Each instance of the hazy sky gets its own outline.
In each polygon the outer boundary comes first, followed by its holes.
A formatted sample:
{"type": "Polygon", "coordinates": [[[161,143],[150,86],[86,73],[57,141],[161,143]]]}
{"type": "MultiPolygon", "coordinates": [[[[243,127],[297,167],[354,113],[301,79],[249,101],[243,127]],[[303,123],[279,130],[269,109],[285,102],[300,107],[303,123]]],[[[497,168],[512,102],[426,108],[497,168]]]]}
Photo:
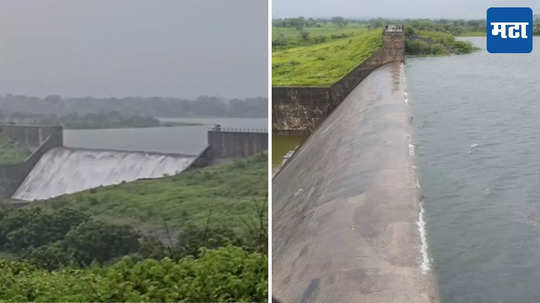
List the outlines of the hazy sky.
{"type": "Polygon", "coordinates": [[[302,16],[307,17],[323,17],[340,16],[356,18],[369,18],[376,17],[399,18],[417,18],[421,17],[432,18],[461,18],[465,19],[478,18],[485,18],[487,8],[494,6],[527,6],[532,8],[534,13],[540,12],[540,1],[522,1],[516,0],[512,1],[478,0],[374,0],[274,0],[272,6],[273,14],[273,18],[292,17],[302,16]]]}
{"type": "Polygon", "coordinates": [[[135,96],[166,96],[191,98],[201,95],[226,97],[267,96],[267,0],[77,0],[0,0],[0,94],[8,93],[41,96],[56,94],[73,97],[78,96],[114,97],[135,96]]]}

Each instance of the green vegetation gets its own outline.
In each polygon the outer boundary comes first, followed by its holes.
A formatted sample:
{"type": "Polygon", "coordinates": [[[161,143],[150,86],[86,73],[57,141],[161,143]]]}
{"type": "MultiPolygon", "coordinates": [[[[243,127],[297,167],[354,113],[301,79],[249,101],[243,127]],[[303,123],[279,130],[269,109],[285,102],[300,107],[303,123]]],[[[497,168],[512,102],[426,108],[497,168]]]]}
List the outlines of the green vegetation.
{"type": "Polygon", "coordinates": [[[104,128],[98,124],[104,122],[115,127],[148,126],[158,126],[158,121],[151,117],[175,118],[183,117],[267,117],[268,102],[267,98],[258,97],[254,98],[224,100],[216,97],[202,96],[192,100],[164,97],[157,97],[95,98],[91,97],[75,98],[64,98],[58,95],[53,95],[43,98],[20,95],[0,95],[0,121],[23,123],[37,123],[42,120],[59,121],[71,128],[82,128],[95,127],[104,128]]]}
{"type": "Polygon", "coordinates": [[[261,302],[266,301],[267,291],[267,257],[257,253],[250,253],[236,247],[226,247],[215,250],[203,250],[200,258],[187,257],[177,261],[166,258],[159,261],[151,259],[137,261],[133,258],[127,257],[112,265],[103,267],[96,265],[84,269],[68,268],[57,271],[50,272],[24,262],[0,260],[0,302],[28,302],[32,301],[45,302],[261,302]]]}
{"type": "Polygon", "coordinates": [[[0,301],[191,301],[260,302],[267,300],[267,167],[266,156],[260,155],[249,159],[181,174],[156,180],[147,180],[96,189],[36,203],[21,209],[10,209],[0,204],[0,301]]]}
{"type": "Polygon", "coordinates": [[[343,25],[330,22],[320,23],[316,23],[314,24],[304,20],[305,24],[298,22],[298,25],[292,26],[288,23],[289,18],[279,21],[274,21],[274,25],[272,33],[272,47],[273,51],[283,50],[296,47],[313,45],[340,39],[352,37],[356,35],[364,33],[368,30],[365,25],[352,23],[343,25]]]}
{"type": "Polygon", "coordinates": [[[456,36],[465,37],[485,37],[486,33],[486,32],[471,31],[469,32],[463,32],[456,36]]]}
{"type": "Polygon", "coordinates": [[[389,20],[382,19],[362,20],[352,20],[336,17],[329,19],[300,18],[279,19],[273,20],[273,30],[272,45],[273,51],[272,60],[273,86],[329,86],[336,82],[374,53],[381,47],[382,43],[381,29],[388,24],[404,24],[407,32],[406,51],[408,55],[434,55],[465,54],[476,50],[470,42],[456,40],[454,36],[466,33],[472,33],[485,32],[485,23],[481,20],[431,20],[427,19],[389,20]]]}
{"type": "Polygon", "coordinates": [[[0,165],[4,165],[20,163],[24,161],[31,154],[30,151],[20,146],[5,136],[0,135],[0,165]]]}
{"type": "Polygon", "coordinates": [[[358,34],[352,37],[313,45],[294,48],[273,52],[272,64],[273,82],[273,86],[328,86],[336,82],[374,53],[382,46],[382,39],[381,30],[370,30],[358,34]]]}
{"type": "Polygon", "coordinates": [[[132,225],[142,230],[150,232],[163,232],[165,228],[178,229],[191,225],[204,226],[208,220],[217,225],[225,225],[247,237],[251,234],[246,228],[256,214],[257,209],[263,205],[266,210],[267,192],[267,160],[265,154],[245,160],[238,160],[234,163],[216,166],[185,172],[179,175],[153,180],[144,180],[123,184],[94,189],[79,193],[64,196],[39,203],[39,207],[45,207],[57,209],[66,207],[82,211],[106,222],[116,223],[120,222],[132,225]]]}
{"type": "Polygon", "coordinates": [[[274,168],[278,166],[284,161],[283,157],[290,151],[301,145],[307,139],[307,135],[305,136],[298,136],[272,135],[272,156],[273,162],[272,164],[274,168]]]}
{"type": "Polygon", "coordinates": [[[437,55],[460,54],[470,53],[476,49],[473,46],[470,42],[456,40],[453,35],[445,32],[430,31],[424,30],[418,31],[411,27],[406,28],[407,33],[406,48],[406,53],[410,55],[437,55]]]}

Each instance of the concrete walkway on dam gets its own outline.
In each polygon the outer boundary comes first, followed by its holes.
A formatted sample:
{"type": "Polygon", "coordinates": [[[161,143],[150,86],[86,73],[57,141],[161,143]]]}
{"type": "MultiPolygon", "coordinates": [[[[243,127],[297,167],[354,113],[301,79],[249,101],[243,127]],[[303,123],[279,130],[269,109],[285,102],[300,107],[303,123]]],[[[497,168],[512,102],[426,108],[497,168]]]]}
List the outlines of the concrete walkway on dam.
{"type": "Polygon", "coordinates": [[[273,296],[282,302],[439,302],[439,297],[434,275],[428,267],[425,243],[420,234],[420,195],[415,168],[414,149],[410,147],[412,129],[405,97],[404,68],[401,63],[391,63],[375,70],[357,86],[311,136],[273,180],[273,296]]]}

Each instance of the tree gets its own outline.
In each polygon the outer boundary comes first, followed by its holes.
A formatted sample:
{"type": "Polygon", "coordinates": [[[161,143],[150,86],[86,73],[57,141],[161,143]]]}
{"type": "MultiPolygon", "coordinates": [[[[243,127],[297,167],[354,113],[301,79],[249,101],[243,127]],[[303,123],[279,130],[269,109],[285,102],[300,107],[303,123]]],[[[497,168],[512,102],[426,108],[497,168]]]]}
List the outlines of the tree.
{"type": "Polygon", "coordinates": [[[300,35],[302,39],[302,40],[307,41],[309,38],[309,32],[305,31],[302,31],[301,30],[300,35]]]}
{"type": "Polygon", "coordinates": [[[348,24],[348,20],[347,20],[342,17],[333,17],[331,20],[331,22],[335,24],[339,27],[344,27],[348,24]]]}
{"type": "Polygon", "coordinates": [[[128,226],[123,226],[111,225],[96,221],[87,221],[72,229],[66,236],[65,243],[67,248],[81,266],[86,266],[95,261],[102,263],[110,260],[114,258],[137,252],[139,248],[139,235],[128,226]]]}

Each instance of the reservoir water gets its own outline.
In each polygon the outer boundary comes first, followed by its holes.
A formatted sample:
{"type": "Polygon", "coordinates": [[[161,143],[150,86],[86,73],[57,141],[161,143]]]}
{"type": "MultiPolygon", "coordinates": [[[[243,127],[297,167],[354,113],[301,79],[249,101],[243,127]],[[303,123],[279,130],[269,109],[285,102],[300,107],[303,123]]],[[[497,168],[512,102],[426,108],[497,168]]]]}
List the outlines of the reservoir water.
{"type": "Polygon", "coordinates": [[[267,118],[163,118],[162,121],[169,122],[180,122],[198,124],[191,126],[140,128],[112,129],[86,130],[64,130],[64,144],[69,147],[94,148],[102,149],[146,151],[170,153],[198,154],[207,146],[207,131],[216,124],[220,124],[224,128],[249,129],[267,129],[267,118]]]}
{"type": "Polygon", "coordinates": [[[485,50],[485,38],[464,38],[484,49],[469,55],[406,59],[406,74],[410,111],[414,118],[414,141],[416,145],[420,180],[424,193],[424,205],[434,269],[438,277],[441,296],[444,302],[537,302],[540,295],[540,174],[540,52],[534,51],[530,54],[488,54],[485,50]]]}

